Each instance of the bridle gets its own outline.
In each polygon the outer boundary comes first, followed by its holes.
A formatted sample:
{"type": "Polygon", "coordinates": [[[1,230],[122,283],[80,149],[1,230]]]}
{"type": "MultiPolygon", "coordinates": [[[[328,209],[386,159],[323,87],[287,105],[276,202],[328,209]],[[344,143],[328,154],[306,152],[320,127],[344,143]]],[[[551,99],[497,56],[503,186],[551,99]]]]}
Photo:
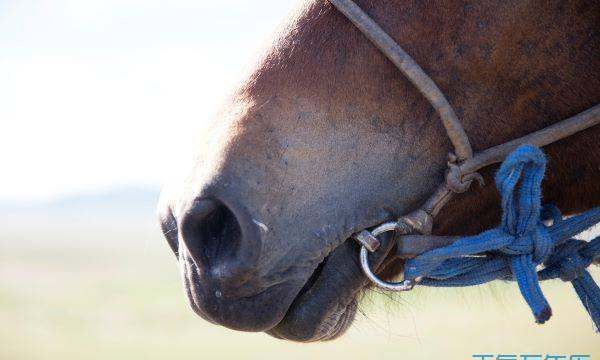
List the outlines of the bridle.
{"type": "Polygon", "coordinates": [[[433,220],[455,194],[466,192],[475,179],[483,185],[483,178],[476,172],[481,169],[503,161],[509,153],[524,144],[531,144],[540,147],[550,144],[593,126],[600,124],[600,104],[572,117],[525,136],[474,154],[469,139],[454,110],[436,84],[423,70],[382,28],[351,0],[328,0],[347,18],[400,70],[429,102],[438,114],[454,149],[454,153],[449,156],[445,180],[420,208],[406,215],[401,216],[397,221],[383,223],[372,230],[363,230],[351,236],[361,245],[360,261],[363,272],[374,284],[384,289],[394,291],[410,291],[420,279],[404,280],[400,282],[387,282],[380,279],[374,274],[369,263],[368,254],[377,251],[380,247],[380,242],[377,237],[385,232],[393,232],[398,235],[395,256],[399,258],[410,258],[439,247],[445,246],[453,242],[455,238],[431,235],[433,220]]]}

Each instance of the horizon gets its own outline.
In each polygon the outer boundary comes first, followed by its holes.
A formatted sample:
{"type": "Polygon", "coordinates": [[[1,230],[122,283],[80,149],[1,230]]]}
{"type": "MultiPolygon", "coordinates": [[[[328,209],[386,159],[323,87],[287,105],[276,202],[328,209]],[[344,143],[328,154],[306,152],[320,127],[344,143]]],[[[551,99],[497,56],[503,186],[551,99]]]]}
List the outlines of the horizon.
{"type": "Polygon", "coordinates": [[[114,0],[106,1],[45,0],[37,2],[0,2],[0,78],[6,79],[0,83],[0,117],[6,124],[0,136],[0,150],[4,155],[2,165],[6,170],[0,190],[0,202],[38,202],[122,186],[159,186],[174,179],[193,154],[193,139],[217,110],[219,105],[286,15],[294,0],[268,0],[257,6],[250,0],[228,0],[219,2],[114,0]]]}
{"type": "Polygon", "coordinates": [[[76,201],[83,199],[95,199],[112,197],[119,195],[135,194],[154,195],[158,200],[162,186],[155,184],[119,184],[115,183],[109,185],[75,191],[60,193],[51,196],[35,198],[14,199],[9,197],[0,198],[0,209],[4,208],[20,208],[24,209],[32,207],[41,207],[58,204],[65,202],[76,201]]]}

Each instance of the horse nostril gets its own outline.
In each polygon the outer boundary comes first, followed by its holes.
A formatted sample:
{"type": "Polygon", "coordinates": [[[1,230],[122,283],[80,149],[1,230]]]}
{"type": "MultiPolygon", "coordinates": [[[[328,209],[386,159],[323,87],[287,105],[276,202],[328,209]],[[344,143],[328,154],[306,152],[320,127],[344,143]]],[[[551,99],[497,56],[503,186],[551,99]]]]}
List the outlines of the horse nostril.
{"type": "Polygon", "coordinates": [[[193,206],[185,213],[181,221],[181,236],[191,256],[199,269],[214,280],[224,285],[232,285],[241,281],[246,273],[249,254],[243,248],[242,243],[243,239],[242,228],[234,212],[217,199],[201,199],[194,202],[193,206]]]}

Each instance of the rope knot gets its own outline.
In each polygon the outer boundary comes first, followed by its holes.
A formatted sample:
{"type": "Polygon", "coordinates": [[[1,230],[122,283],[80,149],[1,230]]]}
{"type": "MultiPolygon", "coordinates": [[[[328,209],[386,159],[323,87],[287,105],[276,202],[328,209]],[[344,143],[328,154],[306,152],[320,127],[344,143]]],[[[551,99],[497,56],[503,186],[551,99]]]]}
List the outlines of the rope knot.
{"type": "Polygon", "coordinates": [[[560,279],[566,282],[570,282],[578,278],[583,272],[587,268],[583,265],[584,263],[582,258],[577,254],[573,255],[575,256],[571,256],[564,259],[563,260],[560,265],[560,279]]]}
{"type": "Polygon", "coordinates": [[[565,219],[555,207],[541,205],[541,186],[546,166],[546,160],[541,150],[531,145],[525,145],[518,148],[507,157],[496,174],[495,182],[501,196],[503,215],[499,226],[474,236],[461,237],[450,245],[426,252],[406,262],[403,278],[410,280],[421,279],[421,284],[431,286],[467,286],[480,284],[497,279],[516,280],[524,299],[531,309],[537,323],[543,323],[551,317],[552,311],[540,288],[539,280],[560,278],[571,282],[581,300],[597,326],[600,325],[600,290],[589,273],[585,269],[591,262],[600,257],[600,237],[588,243],[570,238],[600,221],[600,208],[595,208],[576,216],[565,219]],[[553,220],[552,226],[546,226],[542,220],[553,220]],[[542,264],[546,267],[538,273],[537,266],[542,264]]]}
{"type": "Polygon", "coordinates": [[[481,187],[485,184],[483,177],[480,174],[476,172],[465,174],[463,174],[460,167],[458,163],[458,159],[455,154],[450,153],[448,156],[447,169],[445,177],[446,183],[447,188],[451,191],[455,193],[463,193],[467,191],[470,187],[473,181],[477,181],[481,187]]]}
{"type": "Polygon", "coordinates": [[[588,242],[574,239],[570,239],[564,244],[557,248],[557,250],[545,263],[546,269],[551,269],[555,268],[557,273],[557,277],[566,282],[571,282],[580,277],[591,263],[592,259],[584,256],[579,252],[588,245],[588,242]]]}
{"type": "Polygon", "coordinates": [[[536,266],[548,258],[553,251],[553,243],[540,219],[541,211],[541,185],[544,175],[546,164],[546,160],[541,150],[531,145],[525,145],[520,147],[508,156],[501,166],[495,178],[496,184],[502,198],[503,215],[500,228],[512,237],[512,241],[502,250],[512,252],[510,259],[510,265],[511,271],[518,284],[524,298],[532,310],[537,323],[543,323],[551,317],[551,309],[540,288],[536,270],[536,266]]]}
{"type": "Polygon", "coordinates": [[[511,239],[508,245],[498,250],[503,254],[516,256],[525,255],[532,255],[532,261],[537,265],[545,262],[549,258],[553,251],[554,247],[554,242],[544,225],[540,223],[530,233],[514,236],[506,232],[506,236],[511,239]]]}

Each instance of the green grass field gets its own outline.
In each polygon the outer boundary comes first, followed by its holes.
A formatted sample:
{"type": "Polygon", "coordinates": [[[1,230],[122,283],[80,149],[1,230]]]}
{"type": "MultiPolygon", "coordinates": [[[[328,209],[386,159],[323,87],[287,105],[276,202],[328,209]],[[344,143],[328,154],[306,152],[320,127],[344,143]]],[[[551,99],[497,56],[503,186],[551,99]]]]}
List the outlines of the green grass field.
{"type": "MultiPolygon", "coordinates": [[[[0,242],[0,359],[165,359],[174,358],[197,359],[367,359],[470,359],[473,353],[536,354],[591,354],[593,359],[600,358],[600,339],[569,284],[558,281],[544,284],[543,288],[553,307],[555,315],[546,326],[535,325],[527,307],[519,295],[515,284],[494,284],[463,290],[423,289],[389,298],[372,291],[364,296],[359,317],[348,334],[336,341],[319,344],[297,344],[276,340],[264,334],[239,333],[205,323],[187,308],[174,259],[153,223],[123,224],[75,224],[37,223],[35,231],[28,222],[4,224],[0,242]]],[[[594,275],[598,280],[600,272],[594,268],[594,275]]]]}

